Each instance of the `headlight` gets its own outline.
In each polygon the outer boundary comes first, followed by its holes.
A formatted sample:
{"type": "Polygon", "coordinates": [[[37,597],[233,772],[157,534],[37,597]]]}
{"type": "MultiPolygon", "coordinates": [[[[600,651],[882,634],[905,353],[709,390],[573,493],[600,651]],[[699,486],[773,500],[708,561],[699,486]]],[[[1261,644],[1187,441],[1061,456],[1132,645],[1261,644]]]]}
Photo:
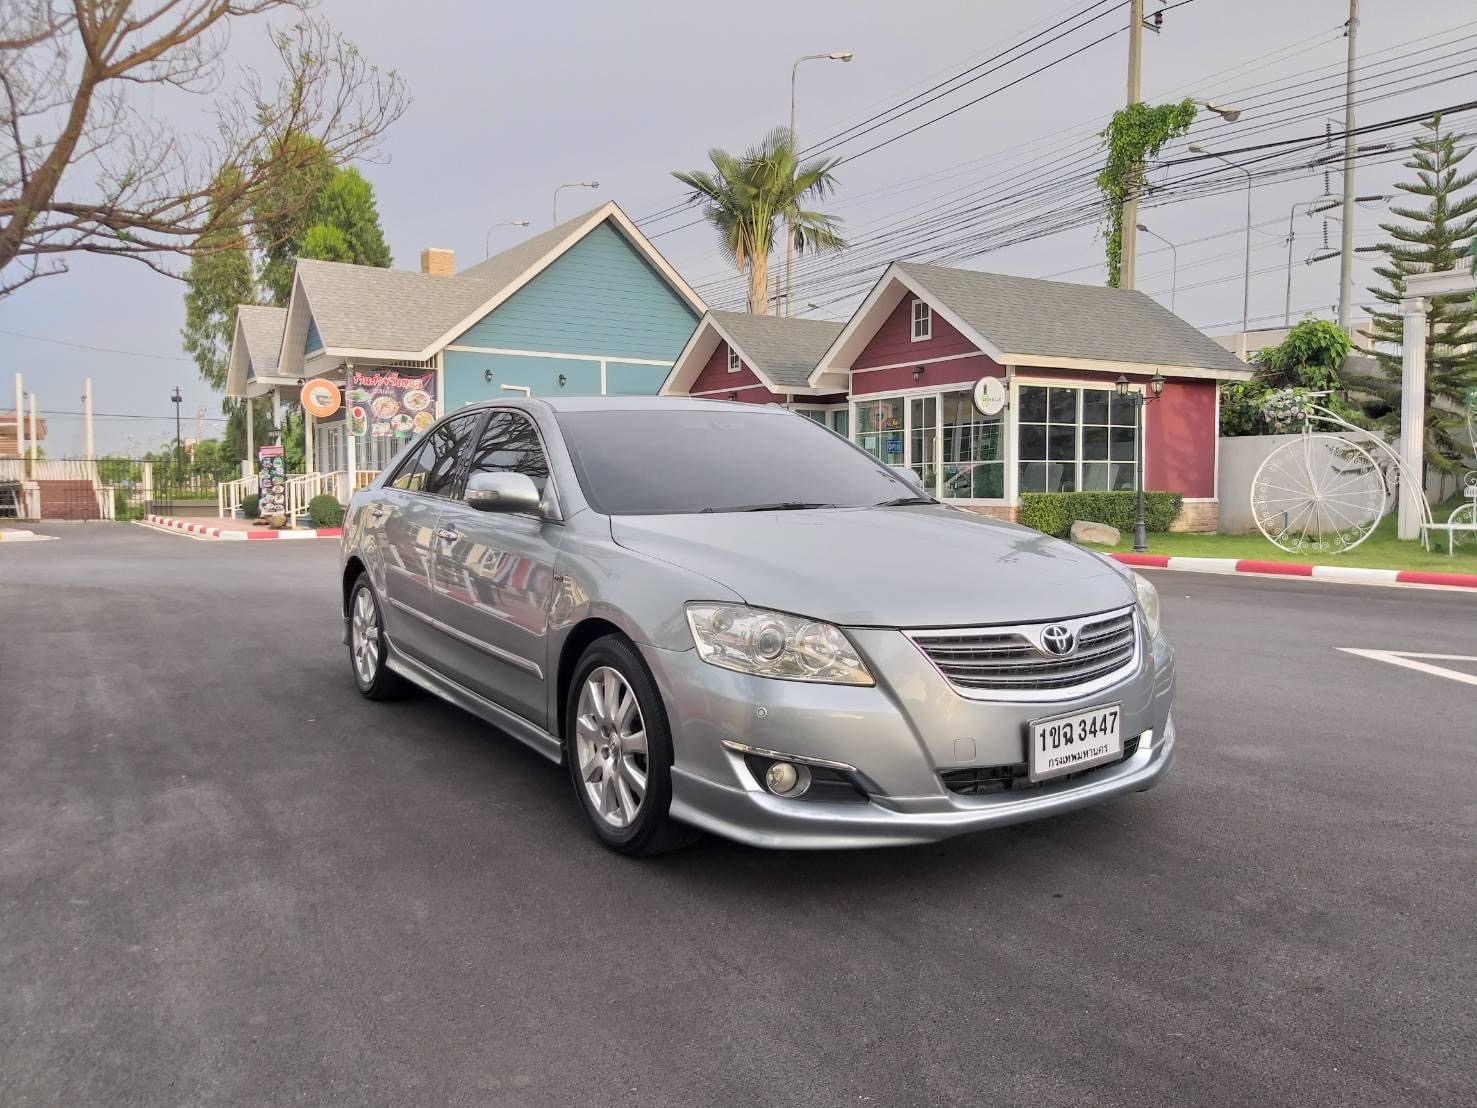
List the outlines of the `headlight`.
{"type": "Polygon", "coordinates": [[[834,625],[783,613],[739,605],[696,603],[687,605],[687,618],[701,659],[723,668],[770,678],[854,685],[874,685],[874,680],[845,634],[834,625]]]}
{"type": "Polygon", "coordinates": [[[1133,574],[1139,607],[1144,620],[1150,641],[1157,637],[1160,627],[1160,605],[1157,590],[1147,579],[1138,573],[1133,574]]]}

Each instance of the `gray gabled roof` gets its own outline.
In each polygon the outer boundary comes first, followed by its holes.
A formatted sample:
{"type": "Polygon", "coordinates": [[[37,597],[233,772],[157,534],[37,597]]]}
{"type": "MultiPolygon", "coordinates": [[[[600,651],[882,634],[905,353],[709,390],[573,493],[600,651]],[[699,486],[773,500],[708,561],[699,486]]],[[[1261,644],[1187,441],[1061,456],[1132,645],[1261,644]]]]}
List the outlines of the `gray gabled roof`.
{"type": "Polygon", "coordinates": [[[1248,365],[1141,291],[1019,277],[907,262],[897,267],[1006,354],[1146,364],[1246,373],[1248,365]]]}
{"type": "Polygon", "coordinates": [[[515,281],[529,268],[605,205],[582,212],[578,215],[461,271],[456,276],[484,281],[495,288],[500,289],[515,281]]]}
{"type": "Polygon", "coordinates": [[[743,358],[777,385],[802,387],[809,384],[809,376],[823,354],[841,332],[844,324],[836,322],[711,310],[710,315],[720,327],[730,335],[743,358]]]}
{"type": "Polygon", "coordinates": [[[296,269],[324,347],[395,352],[420,351],[445,331],[489,300],[497,290],[484,281],[300,258],[296,269]]]}
{"type": "Polygon", "coordinates": [[[285,308],[256,305],[239,305],[238,310],[238,320],[246,345],[248,357],[255,373],[268,376],[276,374],[287,313],[285,308]]]}

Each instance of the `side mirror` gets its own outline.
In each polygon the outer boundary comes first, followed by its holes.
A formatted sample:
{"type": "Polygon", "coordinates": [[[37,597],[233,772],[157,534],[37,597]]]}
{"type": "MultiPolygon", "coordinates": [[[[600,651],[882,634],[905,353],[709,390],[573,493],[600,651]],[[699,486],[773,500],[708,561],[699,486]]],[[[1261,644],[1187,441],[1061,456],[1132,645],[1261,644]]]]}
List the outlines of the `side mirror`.
{"type": "Polygon", "coordinates": [[[507,513],[538,512],[543,499],[532,479],[525,474],[506,472],[474,472],[468,478],[463,498],[469,506],[481,511],[507,513]]]}

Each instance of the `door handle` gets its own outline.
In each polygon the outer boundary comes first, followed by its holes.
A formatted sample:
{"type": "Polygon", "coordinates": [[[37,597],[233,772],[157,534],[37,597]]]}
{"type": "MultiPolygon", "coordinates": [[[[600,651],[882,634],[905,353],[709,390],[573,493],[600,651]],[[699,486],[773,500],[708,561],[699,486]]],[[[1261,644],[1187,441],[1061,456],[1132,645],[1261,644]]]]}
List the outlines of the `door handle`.
{"type": "Polygon", "coordinates": [[[436,533],[438,538],[445,542],[454,542],[460,539],[460,533],[453,530],[444,528],[439,528],[436,533]]]}

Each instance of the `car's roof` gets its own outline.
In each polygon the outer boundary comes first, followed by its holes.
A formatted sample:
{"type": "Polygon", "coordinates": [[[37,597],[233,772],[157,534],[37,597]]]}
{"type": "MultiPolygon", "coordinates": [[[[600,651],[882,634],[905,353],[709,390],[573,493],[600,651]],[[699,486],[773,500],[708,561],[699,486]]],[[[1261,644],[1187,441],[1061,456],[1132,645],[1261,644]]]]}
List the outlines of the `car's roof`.
{"type": "Polygon", "coordinates": [[[523,407],[540,404],[556,412],[579,412],[656,410],[671,411],[708,409],[719,406],[773,414],[788,414],[786,410],[776,405],[761,405],[680,397],[642,396],[555,396],[533,398],[526,400],[493,400],[466,406],[472,408],[487,406],[516,406],[523,407]]]}

